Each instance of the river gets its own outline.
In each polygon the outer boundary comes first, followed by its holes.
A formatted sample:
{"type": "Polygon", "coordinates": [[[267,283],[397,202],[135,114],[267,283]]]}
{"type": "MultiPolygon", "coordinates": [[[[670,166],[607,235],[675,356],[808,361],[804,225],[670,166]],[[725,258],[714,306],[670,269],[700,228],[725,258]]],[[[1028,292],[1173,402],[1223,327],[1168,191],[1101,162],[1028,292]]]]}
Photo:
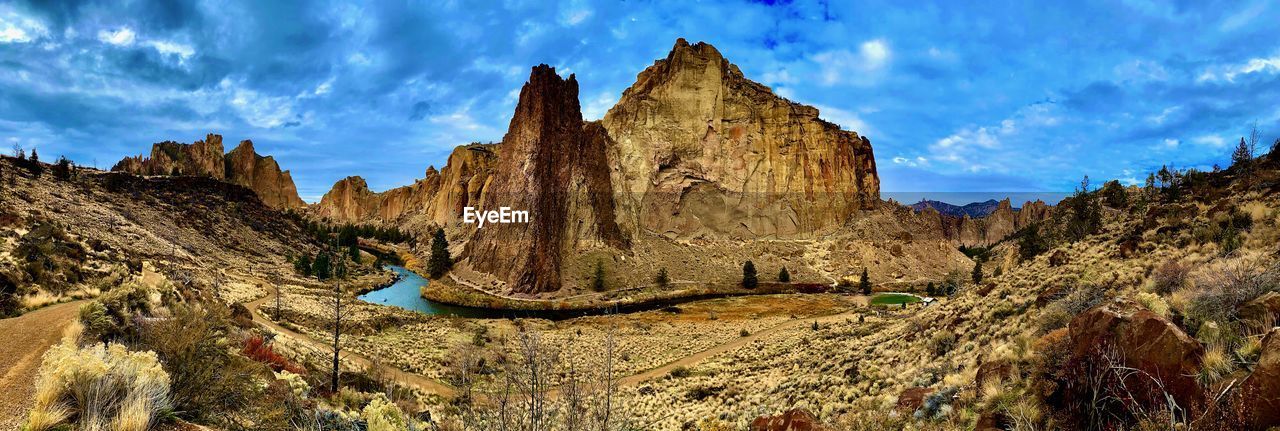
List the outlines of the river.
{"type": "Polygon", "coordinates": [[[416,273],[401,266],[393,265],[385,265],[385,267],[397,273],[397,278],[394,283],[386,287],[371,291],[357,298],[371,303],[397,307],[432,315],[452,316],[474,318],[498,318],[507,317],[503,310],[494,310],[445,304],[431,301],[421,296],[421,288],[427,285],[429,281],[416,273]]]}

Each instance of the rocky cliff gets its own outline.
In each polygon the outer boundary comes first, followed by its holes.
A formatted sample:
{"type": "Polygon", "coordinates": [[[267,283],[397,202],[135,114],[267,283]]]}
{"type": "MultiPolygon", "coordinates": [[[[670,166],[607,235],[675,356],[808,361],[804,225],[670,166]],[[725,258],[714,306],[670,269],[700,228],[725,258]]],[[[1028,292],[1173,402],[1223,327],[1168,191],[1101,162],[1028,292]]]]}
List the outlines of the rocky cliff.
{"type": "Polygon", "coordinates": [[[807,237],[845,224],[855,211],[879,200],[879,185],[870,140],[820,119],[818,109],[794,103],[773,94],[769,88],[745,78],[738,67],[728,62],[713,46],[703,43],[690,45],[680,38],[666,58],[657,61],[639,75],[601,122],[616,145],[612,150],[611,171],[620,200],[620,222],[631,228],[640,228],[676,238],[707,237],[764,238],[807,237]]]}
{"type": "Polygon", "coordinates": [[[1044,220],[1050,216],[1050,207],[1042,201],[1027,202],[1019,209],[1013,209],[1009,198],[998,202],[995,209],[984,217],[971,217],[967,214],[958,217],[953,215],[940,213],[934,206],[926,205],[923,210],[919,210],[919,216],[933,221],[948,239],[957,245],[971,246],[991,246],[1032,223],[1044,220]]]}
{"type": "Polygon", "coordinates": [[[629,239],[616,224],[606,151],[611,140],[598,124],[584,124],[578,100],[578,84],[574,75],[564,80],[548,65],[533,67],[529,80],[522,89],[517,107],[499,149],[497,166],[480,207],[486,209],[505,207],[527,210],[532,215],[528,223],[496,224],[477,229],[463,254],[473,269],[494,275],[517,292],[528,293],[555,291],[561,288],[561,265],[564,253],[582,238],[594,238],[613,248],[627,247],[629,239]]]}
{"type": "MultiPolygon", "coordinates": [[[[340,180],[314,209],[318,215],[349,222],[384,222],[412,228],[446,227],[459,259],[455,273],[464,283],[506,293],[533,294],[558,291],[564,286],[586,287],[594,266],[606,261],[612,283],[645,283],[658,268],[668,268],[676,276],[710,278],[739,277],[745,242],[767,239],[818,239],[844,228],[864,212],[878,209],[879,185],[870,140],[820,119],[818,110],[777,97],[768,88],[746,78],[711,45],[678,41],[668,56],[647,68],[601,121],[583,122],[575,76],[562,77],[546,64],[533,68],[501,144],[458,147],[441,170],[431,170],[413,185],[374,194],[358,177],[340,180]],[[464,205],[489,210],[505,207],[531,212],[528,224],[474,226],[460,222],[464,205]],[[714,258],[697,269],[687,259],[692,252],[714,258]],[[700,247],[689,248],[687,241],[699,241],[700,247]]],[[[938,245],[918,241],[912,247],[936,249],[938,245]]],[[[865,246],[839,246],[842,254],[865,246]]],[[[924,255],[908,249],[905,255],[924,255]]],[[[814,270],[803,276],[818,277],[814,270]]]]}
{"type": "Polygon", "coordinates": [[[356,176],[340,179],[313,209],[318,216],[349,223],[390,223],[408,227],[442,226],[458,222],[464,206],[478,206],[497,160],[496,144],[472,144],[455,148],[443,168],[428,167],[424,177],[411,185],[394,188],[383,192],[371,192],[363,178],[356,176]]]}
{"type": "Polygon", "coordinates": [[[231,153],[223,154],[222,135],[208,134],[205,139],[189,144],[167,141],[154,144],[148,157],[139,156],[127,157],[116,164],[111,170],[139,175],[191,176],[208,177],[240,185],[253,190],[264,203],[278,209],[288,208],[293,209],[305,207],[305,203],[300,199],[289,171],[282,171],[275,160],[269,156],[261,156],[256,153],[250,140],[242,141],[231,153]]]}

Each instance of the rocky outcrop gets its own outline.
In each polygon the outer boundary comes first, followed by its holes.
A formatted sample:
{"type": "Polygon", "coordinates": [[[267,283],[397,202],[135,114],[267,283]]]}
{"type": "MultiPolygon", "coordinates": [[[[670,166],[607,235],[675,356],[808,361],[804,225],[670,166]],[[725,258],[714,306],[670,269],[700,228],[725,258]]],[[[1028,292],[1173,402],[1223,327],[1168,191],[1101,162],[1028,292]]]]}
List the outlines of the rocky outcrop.
{"type": "Polygon", "coordinates": [[[1253,415],[1255,429],[1269,429],[1280,425],[1280,328],[1272,328],[1262,340],[1262,352],[1253,371],[1243,384],[1241,392],[1244,396],[1249,398],[1248,403],[1252,404],[1253,415]]]}
{"type": "Polygon", "coordinates": [[[1068,327],[1072,357],[1077,362],[1095,367],[1104,366],[1103,355],[1113,361],[1140,371],[1139,373],[1126,373],[1124,384],[1136,398],[1149,402],[1163,402],[1160,394],[1154,392],[1165,391],[1183,406],[1199,405],[1204,393],[1195,378],[1199,370],[1204,348],[1172,323],[1130,300],[1118,299],[1089,309],[1073,318],[1068,327]],[[1154,387],[1153,379],[1159,380],[1161,388],[1154,387]]]}
{"type": "Polygon", "coordinates": [[[745,238],[810,237],[818,232],[843,225],[856,211],[879,200],[879,185],[870,140],[820,119],[818,109],[794,103],[773,94],[769,88],[745,78],[738,67],[728,62],[713,46],[704,43],[690,44],[680,38],[666,58],[658,61],[638,75],[636,82],[624,92],[619,102],[600,121],[616,144],[611,153],[611,173],[619,200],[619,220],[628,229],[642,229],[677,238],[714,237],[745,238]]]}
{"type": "Polygon", "coordinates": [[[626,247],[629,240],[616,223],[605,152],[610,140],[597,124],[583,124],[578,98],[578,85],[574,74],[563,80],[549,65],[534,67],[528,82],[522,88],[516,111],[499,148],[498,163],[480,206],[487,209],[506,207],[530,211],[529,223],[495,224],[477,230],[467,245],[464,256],[472,268],[494,275],[517,292],[532,293],[560,290],[562,257],[572,244],[585,239],[597,239],[605,245],[617,248],[626,247]]]}
{"type": "Polygon", "coordinates": [[[1025,203],[1020,209],[1013,209],[1008,198],[998,202],[994,210],[984,217],[975,218],[965,215],[958,217],[944,214],[930,205],[924,205],[918,213],[923,217],[936,219],[945,236],[957,245],[972,246],[990,246],[1004,239],[1028,225],[1047,219],[1050,215],[1051,207],[1039,200],[1025,203]]]}
{"type": "Polygon", "coordinates": [[[1242,305],[1237,311],[1241,321],[1255,328],[1262,329],[1269,325],[1274,325],[1280,322],[1280,293],[1276,292],[1269,292],[1242,305]]]}
{"type": "Polygon", "coordinates": [[[458,222],[465,206],[477,206],[483,197],[484,191],[497,160],[495,144],[472,144],[455,148],[449,157],[444,168],[438,170],[433,166],[427,169],[424,178],[416,181],[412,185],[394,188],[383,192],[371,192],[362,177],[349,177],[338,181],[313,209],[320,216],[347,223],[390,223],[405,226],[441,226],[458,222]]]}
{"type": "MultiPolygon", "coordinates": [[[[766,87],[747,79],[712,46],[678,41],[668,56],[642,72],[613,109],[599,122],[582,121],[576,77],[560,78],[548,65],[534,67],[501,144],[459,147],[442,170],[429,169],[425,178],[411,185],[376,194],[355,178],[339,181],[314,209],[319,215],[347,222],[378,222],[429,228],[444,226],[460,246],[458,272],[465,283],[510,293],[539,293],[559,290],[566,282],[579,287],[584,276],[578,257],[598,249],[620,263],[632,257],[637,237],[671,244],[671,240],[744,240],[824,237],[879,206],[879,182],[869,139],[820,119],[817,109],[781,99],[766,87]],[[530,211],[530,223],[477,227],[460,222],[464,205],[490,211],[502,207],[530,211]]],[[[649,265],[663,265],[658,257],[650,257],[649,265]]],[[[651,272],[657,269],[637,266],[635,271],[651,272]]],[[[647,247],[650,254],[663,247],[647,247]]]]}
{"type": "Polygon", "coordinates": [[[812,413],[802,409],[793,409],[778,415],[772,416],[762,416],[755,419],[750,423],[750,431],[824,431],[829,429],[823,426],[812,413]]]}
{"type": "Polygon", "coordinates": [[[254,191],[265,204],[275,208],[301,208],[306,204],[301,200],[289,171],[281,169],[272,156],[261,156],[257,154],[250,140],[245,140],[224,157],[225,180],[232,183],[242,185],[254,191]]]}
{"type": "Polygon", "coordinates": [[[264,203],[276,209],[293,209],[305,207],[305,203],[300,199],[289,171],[282,171],[276,161],[270,156],[264,157],[257,154],[251,141],[244,140],[231,152],[224,155],[221,135],[209,134],[205,139],[189,144],[167,141],[154,144],[148,157],[138,156],[125,158],[116,164],[111,170],[139,175],[189,176],[208,177],[240,185],[253,190],[264,203]]]}
{"type": "Polygon", "coordinates": [[[215,134],[208,134],[204,140],[198,140],[191,144],[184,144],[172,141],[166,141],[153,144],[149,157],[138,156],[125,158],[116,164],[111,170],[141,175],[202,176],[221,180],[225,178],[222,137],[215,134]]]}

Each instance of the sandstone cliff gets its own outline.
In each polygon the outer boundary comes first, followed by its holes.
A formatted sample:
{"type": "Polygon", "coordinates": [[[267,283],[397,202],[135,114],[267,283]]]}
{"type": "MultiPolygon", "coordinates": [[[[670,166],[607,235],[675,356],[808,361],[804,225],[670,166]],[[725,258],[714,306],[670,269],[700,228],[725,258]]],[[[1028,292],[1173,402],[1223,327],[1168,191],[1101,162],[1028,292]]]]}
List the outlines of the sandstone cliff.
{"type": "Polygon", "coordinates": [[[139,175],[191,176],[208,177],[243,186],[255,192],[263,203],[278,209],[295,209],[304,207],[305,203],[300,199],[289,171],[282,171],[271,156],[264,157],[257,154],[251,141],[244,140],[230,153],[223,155],[222,135],[208,134],[205,139],[189,144],[167,141],[154,144],[148,157],[139,156],[127,157],[116,164],[111,170],[139,175]]]}
{"type": "Polygon", "coordinates": [[[843,225],[857,210],[879,200],[879,185],[870,140],[820,119],[818,110],[777,97],[766,87],[747,79],[712,46],[704,43],[691,45],[680,38],[667,57],[643,71],[601,122],[617,145],[611,151],[611,173],[620,198],[620,222],[631,228],[642,228],[672,237],[725,236],[739,238],[806,237],[843,225]]]}
{"type": "Polygon", "coordinates": [[[617,287],[647,284],[661,267],[676,279],[735,284],[744,259],[754,259],[760,266],[787,265],[799,280],[830,282],[854,269],[870,268],[901,281],[970,264],[946,241],[940,218],[930,222],[895,220],[901,215],[879,204],[879,182],[870,140],[820,119],[818,110],[777,97],[766,87],[747,79],[712,46],[677,41],[670,54],[645,70],[601,121],[582,121],[576,76],[562,78],[546,65],[533,68],[501,144],[456,148],[445,167],[408,186],[374,194],[358,177],[340,180],[314,209],[318,215],[346,222],[392,223],[421,233],[441,226],[447,230],[458,261],[454,274],[463,284],[509,294],[539,294],[589,286],[595,265],[607,265],[607,285],[617,287]],[[504,206],[531,212],[528,224],[474,226],[460,222],[463,206],[492,209],[504,206]],[[814,244],[773,244],[768,239],[803,240],[814,244]],[[873,231],[874,238],[852,234],[873,231]]]}
{"type": "Polygon", "coordinates": [[[458,222],[464,206],[478,206],[497,160],[494,144],[472,144],[455,148],[443,168],[428,167],[424,177],[411,185],[394,188],[383,192],[371,192],[364,179],[357,176],[339,180],[313,209],[317,215],[338,221],[350,223],[389,223],[411,228],[422,228],[429,225],[442,226],[458,222]]]}
{"type": "Polygon", "coordinates": [[[528,224],[497,224],[478,229],[467,244],[464,256],[475,270],[491,274],[508,284],[516,292],[530,293],[555,291],[561,288],[561,265],[564,253],[582,237],[596,238],[612,248],[626,247],[629,241],[616,223],[606,152],[610,137],[596,124],[584,125],[578,99],[578,84],[574,75],[564,80],[548,65],[534,67],[528,82],[522,88],[517,107],[500,147],[492,181],[480,206],[489,210],[505,206],[530,211],[531,217],[528,224]]]}
{"type": "Polygon", "coordinates": [[[985,217],[974,218],[967,215],[958,217],[941,213],[932,206],[927,206],[917,214],[937,225],[944,236],[957,245],[972,246],[990,246],[1002,240],[1021,229],[1033,223],[1047,219],[1050,214],[1050,207],[1042,201],[1027,202],[1019,209],[1013,209],[1009,199],[1004,199],[998,203],[995,210],[985,217]]]}

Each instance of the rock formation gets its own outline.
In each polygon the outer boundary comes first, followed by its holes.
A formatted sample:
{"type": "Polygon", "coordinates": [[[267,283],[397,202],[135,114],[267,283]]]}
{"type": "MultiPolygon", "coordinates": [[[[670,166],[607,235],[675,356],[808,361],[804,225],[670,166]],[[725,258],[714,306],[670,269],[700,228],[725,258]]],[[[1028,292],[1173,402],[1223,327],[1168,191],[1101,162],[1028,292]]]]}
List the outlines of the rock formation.
{"type": "Polygon", "coordinates": [[[1253,397],[1253,415],[1255,429],[1269,429],[1280,426],[1280,328],[1273,328],[1267,333],[1262,342],[1261,354],[1250,376],[1243,382],[1242,393],[1248,397],[1253,397]]]}
{"type": "Polygon", "coordinates": [[[668,56],[645,69],[601,122],[616,144],[611,153],[611,172],[619,198],[620,222],[629,229],[643,229],[678,238],[710,237],[757,238],[782,237],[811,237],[819,231],[843,225],[857,210],[879,200],[879,185],[870,140],[818,118],[819,110],[775,96],[768,88],[747,79],[712,46],[704,43],[691,45],[680,38],[668,56]]]}
{"type": "Polygon", "coordinates": [[[815,416],[806,410],[800,409],[794,409],[775,416],[764,416],[758,417],[751,422],[750,427],[750,431],[824,431],[829,429],[821,424],[815,416]]]}
{"type": "Polygon", "coordinates": [[[944,214],[931,205],[923,205],[918,215],[927,219],[937,219],[937,223],[945,236],[958,245],[972,246],[991,246],[1023,228],[1033,223],[1047,219],[1050,214],[1050,207],[1042,201],[1027,202],[1019,209],[1013,209],[1008,198],[998,202],[994,210],[984,217],[976,218],[965,215],[958,217],[944,214]]]}
{"type": "Polygon", "coordinates": [[[289,171],[282,171],[271,156],[264,157],[257,154],[251,141],[244,140],[231,152],[224,155],[221,135],[208,134],[205,139],[189,144],[167,141],[154,144],[149,157],[138,156],[125,158],[116,164],[111,170],[139,175],[189,176],[208,177],[240,185],[253,190],[264,203],[278,209],[293,209],[305,207],[305,203],[300,199],[289,171]]]}
{"type": "Polygon", "coordinates": [[[316,214],[334,220],[350,223],[390,223],[412,227],[431,225],[441,226],[457,222],[465,206],[477,206],[482,199],[485,189],[497,160],[495,152],[497,145],[472,144],[455,148],[444,167],[438,171],[433,167],[428,168],[424,177],[413,184],[377,193],[370,191],[364,179],[358,176],[345,178],[337,182],[314,208],[316,214]]]}
{"type": "Polygon", "coordinates": [[[242,185],[254,191],[265,204],[275,208],[300,208],[305,205],[299,196],[289,171],[282,171],[272,156],[259,156],[250,140],[245,140],[224,157],[225,175],[224,180],[236,184],[242,185]]]}
{"type": "Polygon", "coordinates": [[[464,254],[474,269],[492,274],[512,286],[515,291],[529,293],[556,291],[561,287],[561,261],[567,246],[582,238],[573,238],[575,234],[598,239],[610,247],[625,247],[629,241],[615,222],[612,192],[605,153],[610,137],[596,124],[584,125],[578,99],[578,86],[575,75],[563,80],[549,65],[534,67],[528,81],[521,90],[518,105],[499,149],[497,167],[479,207],[486,209],[505,207],[530,211],[528,224],[497,224],[477,229],[464,254]]]}
{"type": "MultiPolygon", "coordinates": [[[[645,70],[601,121],[583,122],[575,77],[562,78],[549,66],[534,67],[501,144],[459,146],[441,170],[430,169],[417,183],[375,194],[360,178],[341,179],[313,210],[318,215],[346,222],[392,223],[411,230],[445,227],[460,246],[458,270],[468,282],[489,289],[532,294],[559,290],[563,284],[583,286],[585,254],[601,250],[619,263],[617,277],[646,280],[667,255],[645,255],[678,245],[672,241],[788,239],[817,239],[845,227],[861,213],[879,209],[879,182],[869,139],[820,119],[818,110],[777,97],[766,87],[747,79],[712,46],[678,41],[668,56],[645,70]],[[477,227],[460,222],[465,205],[487,210],[503,207],[530,211],[530,223],[477,227]],[[636,241],[659,241],[637,252],[636,241]]],[[[731,259],[735,272],[742,262],[731,259]]]]}

